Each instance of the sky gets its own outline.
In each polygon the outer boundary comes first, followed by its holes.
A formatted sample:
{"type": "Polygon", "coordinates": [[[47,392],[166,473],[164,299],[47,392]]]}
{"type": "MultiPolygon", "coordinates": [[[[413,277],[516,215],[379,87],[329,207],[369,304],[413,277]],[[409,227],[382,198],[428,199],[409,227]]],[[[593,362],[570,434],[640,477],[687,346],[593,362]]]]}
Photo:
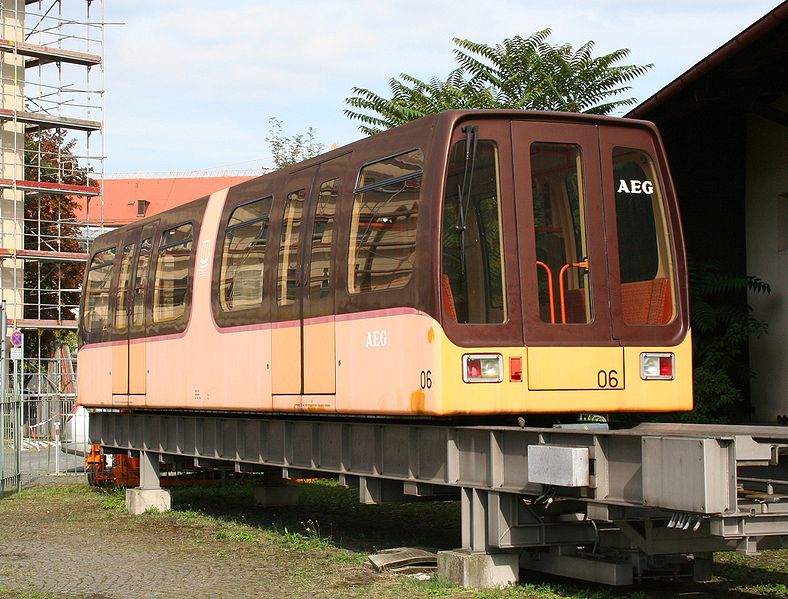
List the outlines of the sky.
{"type": "Polygon", "coordinates": [[[493,44],[515,35],[525,36],[548,27],[552,29],[551,44],[569,43],[576,47],[593,39],[597,55],[629,47],[628,64],[654,63],[653,70],[633,83],[631,95],[643,101],[780,3],[776,0],[614,0],[532,0],[370,1],[231,0],[106,0],[105,5],[104,86],[105,176],[169,173],[208,173],[273,166],[266,138],[272,116],[283,121],[284,134],[291,136],[315,127],[318,140],[327,146],[347,144],[363,136],[342,111],[354,85],[386,95],[390,78],[404,72],[426,80],[435,75],[444,78],[454,67],[452,37],[493,44]]]}

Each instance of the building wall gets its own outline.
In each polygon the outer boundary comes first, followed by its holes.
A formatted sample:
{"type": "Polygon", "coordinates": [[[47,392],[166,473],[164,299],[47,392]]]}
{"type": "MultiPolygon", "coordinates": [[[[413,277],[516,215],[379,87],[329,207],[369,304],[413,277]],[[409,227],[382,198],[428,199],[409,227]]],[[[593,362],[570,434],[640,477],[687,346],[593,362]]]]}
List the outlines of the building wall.
{"type": "MultiPolygon", "coordinates": [[[[755,376],[751,384],[751,399],[755,410],[754,417],[755,421],[774,422],[778,416],[788,415],[788,137],[785,126],[752,114],[748,117],[747,136],[746,194],[747,272],[771,284],[771,295],[750,294],[749,301],[755,317],[768,321],[769,333],[759,338],[750,342],[750,360],[755,376]]],[[[781,110],[788,111],[788,95],[781,102],[781,110]]]]}
{"type": "MultiPolygon", "coordinates": [[[[2,189],[0,204],[0,248],[15,249],[24,247],[22,221],[24,213],[23,193],[13,189],[2,189]]],[[[5,179],[24,180],[24,125],[6,121],[0,128],[0,141],[2,145],[0,176],[5,179]]],[[[24,57],[15,55],[10,52],[0,52],[0,73],[2,77],[0,93],[2,100],[1,105],[2,109],[24,110],[24,57]]],[[[6,259],[0,267],[0,292],[7,303],[9,319],[23,318],[21,290],[24,278],[23,261],[6,259]]],[[[24,9],[25,5],[23,0],[0,0],[2,38],[16,42],[24,41],[24,9]]]]}

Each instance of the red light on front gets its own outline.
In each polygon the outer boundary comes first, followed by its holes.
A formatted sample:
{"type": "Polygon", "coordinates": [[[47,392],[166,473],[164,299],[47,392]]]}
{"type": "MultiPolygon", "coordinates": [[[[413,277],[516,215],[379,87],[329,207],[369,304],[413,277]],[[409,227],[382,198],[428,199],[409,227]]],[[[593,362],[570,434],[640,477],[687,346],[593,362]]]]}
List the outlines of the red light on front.
{"type": "Polygon", "coordinates": [[[673,360],[672,356],[663,356],[659,358],[659,372],[661,377],[673,377],[673,360]]]}
{"type": "Polygon", "coordinates": [[[479,378],[481,375],[481,361],[478,359],[468,359],[466,365],[466,370],[467,378],[479,378]]]}
{"type": "Polygon", "coordinates": [[[510,357],[510,382],[522,382],[523,380],[522,357],[510,357]]]}

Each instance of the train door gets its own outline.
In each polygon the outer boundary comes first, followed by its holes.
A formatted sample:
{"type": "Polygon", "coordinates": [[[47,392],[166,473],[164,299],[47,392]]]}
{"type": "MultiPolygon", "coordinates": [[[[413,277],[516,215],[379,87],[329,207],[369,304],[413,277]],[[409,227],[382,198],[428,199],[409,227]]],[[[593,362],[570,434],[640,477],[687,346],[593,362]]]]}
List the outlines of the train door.
{"type": "MultiPolygon", "coordinates": [[[[276,302],[272,309],[275,322],[272,332],[272,386],[274,395],[335,395],[336,388],[334,298],[335,278],[332,268],[335,234],[335,214],[347,157],[342,157],[323,164],[318,169],[307,169],[290,178],[286,195],[280,235],[279,257],[276,278],[276,302]]],[[[334,399],[314,403],[311,407],[332,408],[334,399]]],[[[297,400],[297,407],[304,407],[303,401],[297,400]]]]}
{"type": "Polygon", "coordinates": [[[672,191],[662,180],[658,154],[652,133],[642,128],[602,127],[599,131],[609,268],[612,274],[610,293],[613,318],[613,336],[624,344],[675,346],[686,332],[682,320],[684,312],[677,301],[676,280],[683,280],[683,259],[680,253],[681,244],[674,244],[672,238],[680,233],[677,214],[669,212],[675,202],[667,196],[672,191]]]}
{"type": "Polygon", "coordinates": [[[609,295],[609,276],[606,254],[598,128],[590,125],[514,121],[512,125],[512,133],[518,220],[520,231],[520,266],[523,285],[524,334],[527,351],[528,384],[530,390],[595,390],[624,388],[623,350],[613,335],[609,295]]]}
{"type": "Polygon", "coordinates": [[[132,283],[132,273],[137,251],[141,229],[135,228],[128,232],[124,239],[120,256],[120,264],[117,287],[117,294],[114,300],[114,316],[110,319],[116,339],[112,346],[112,405],[128,406],[129,382],[129,301],[132,283]]]}
{"type": "Polygon", "coordinates": [[[158,221],[129,231],[124,241],[115,309],[114,322],[115,330],[122,335],[121,342],[113,345],[113,405],[144,405],[146,392],[146,366],[145,343],[146,314],[145,305],[151,249],[158,221]]]}
{"type": "Polygon", "coordinates": [[[470,347],[511,346],[521,347],[523,343],[520,297],[520,281],[516,259],[518,234],[512,190],[512,161],[509,124],[503,121],[467,121],[452,136],[447,167],[447,176],[443,206],[441,244],[442,260],[440,286],[444,329],[454,343],[470,347]]]}
{"type": "Polygon", "coordinates": [[[302,295],[305,222],[307,200],[311,193],[316,172],[315,167],[302,170],[288,177],[279,238],[279,247],[275,283],[274,301],[271,308],[272,332],[272,394],[277,395],[300,395],[303,391],[302,316],[303,310],[302,295]]]}
{"type": "MultiPolygon", "coordinates": [[[[302,298],[303,380],[303,394],[308,395],[334,395],[336,391],[336,365],[334,292],[336,281],[333,260],[336,236],[336,214],[338,199],[345,186],[355,183],[345,181],[348,155],[320,165],[307,210],[308,224],[304,229],[303,284],[301,288],[302,298]]],[[[333,399],[328,402],[321,400],[314,407],[333,408],[333,399]]]]}

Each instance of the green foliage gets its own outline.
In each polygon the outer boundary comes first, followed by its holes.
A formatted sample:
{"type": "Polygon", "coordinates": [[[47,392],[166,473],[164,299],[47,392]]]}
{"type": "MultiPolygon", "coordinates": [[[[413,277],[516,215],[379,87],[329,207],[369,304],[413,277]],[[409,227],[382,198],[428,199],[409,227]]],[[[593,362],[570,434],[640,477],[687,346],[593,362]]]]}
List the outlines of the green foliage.
{"type": "Polygon", "coordinates": [[[218,540],[232,540],[246,543],[255,544],[259,542],[259,537],[255,534],[247,530],[240,529],[234,530],[227,530],[223,529],[216,532],[215,537],[218,540]]]}
{"type": "Polygon", "coordinates": [[[696,264],[690,263],[689,271],[691,303],[691,321],[694,338],[694,387],[695,409],[683,419],[694,422],[728,422],[745,419],[750,412],[745,390],[752,374],[748,368],[745,352],[750,337],[759,337],[767,332],[767,323],[754,317],[752,309],[746,302],[746,292],[770,293],[770,285],[756,277],[735,275],[725,272],[714,261],[696,264]]]}
{"type": "Polygon", "coordinates": [[[311,127],[303,134],[298,134],[291,137],[285,136],[282,131],[283,122],[273,116],[269,121],[269,133],[266,140],[269,144],[275,166],[279,168],[302,161],[320,154],[326,147],[316,140],[316,130],[311,127]]]}
{"type": "Polygon", "coordinates": [[[125,497],[125,489],[121,487],[117,487],[107,491],[97,486],[94,490],[104,495],[101,501],[102,507],[107,510],[126,510],[125,497]]]}
{"type": "Polygon", "coordinates": [[[445,80],[435,77],[426,82],[404,73],[389,80],[390,97],[385,97],[365,88],[354,87],[346,103],[350,108],[344,111],[348,117],[361,122],[360,131],[371,135],[430,114],[450,109],[521,109],[583,112],[593,114],[609,114],[618,108],[635,104],[636,98],[619,96],[631,90],[627,83],[647,72],[653,65],[618,65],[630,52],[624,48],[598,57],[593,57],[594,41],[589,41],[575,50],[570,44],[551,45],[547,42],[551,29],[543,29],[525,38],[518,36],[507,38],[495,46],[454,37],[454,57],[458,67],[450,73],[445,80]]]}

